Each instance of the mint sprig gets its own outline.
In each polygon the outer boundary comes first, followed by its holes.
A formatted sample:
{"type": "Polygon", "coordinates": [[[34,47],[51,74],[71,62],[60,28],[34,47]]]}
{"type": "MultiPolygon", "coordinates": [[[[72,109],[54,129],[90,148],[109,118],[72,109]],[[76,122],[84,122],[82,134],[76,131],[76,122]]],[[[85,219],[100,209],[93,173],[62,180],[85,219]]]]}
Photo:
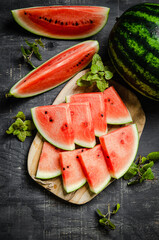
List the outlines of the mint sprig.
{"type": "Polygon", "coordinates": [[[42,57],[39,51],[39,49],[38,45],[42,47],[43,49],[44,47],[44,46],[41,40],[41,38],[39,39],[35,39],[35,42],[32,43],[27,40],[25,40],[26,44],[29,46],[29,50],[28,48],[24,48],[22,44],[21,47],[21,51],[24,59],[27,63],[28,64],[34,69],[36,68],[32,62],[31,59],[32,55],[34,54],[38,60],[42,60],[42,57]]]}
{"type": "Polygon", "coordinates": [[[104,66],[104,65],[100,56],[96,52],[93,57],[92,60],[92,64],[89,72],[88,72],[80,78],[76,82],[78,86],[83,86],[87,87],[92,85],[95,84],[96,84],[97,88],[102,92],[107,88],[109,87],[109,82],[108,82],[113,76],[113,72],[110,68],[109,66],[104,66]]]}
{"type": "Polygon", "coordinates": [[[12,118],[15,119],[15,122],[11,124],[11,125],[6,132],[8,134],[12,134],[16,136],[17,136],[18,139],[22,142],[24,142],[27,136],[32,136],[32,132],[35,128],[34,123],[30,120],[25,120],[26,118],[24,113],[20,111],[15,117],[12,118]]]}
{"type": "Polygon", "coordinates": [[[120,205],[118,202],[113,211],[110,211],[110,204],[108,204],[108,212],[106,214],[102,214],[100,210],[98,208],[97,211],[98,215],[100,216],[99,223],[101,225],[112,230],[114,230],[116,227],[114,223],[112,223],[111,219],[110,221],[111,216],[117,213],[120,207],[120,205]]]}
{"type": "Polygon", "coordinates": [[[135,162],[133,163],[132,164],[128,170],[124,175],[123,178],[126,180],[130,180],[130,179],[132,180],[128,182],[128,186],[133,185],[138,183],[142,183],[145,180],[152,180],[155,178],[151,168],[153,167],[155,161],[159,160],[159,152],[153,152],[149,154],[145,157],[139,156],[135,162]]]}

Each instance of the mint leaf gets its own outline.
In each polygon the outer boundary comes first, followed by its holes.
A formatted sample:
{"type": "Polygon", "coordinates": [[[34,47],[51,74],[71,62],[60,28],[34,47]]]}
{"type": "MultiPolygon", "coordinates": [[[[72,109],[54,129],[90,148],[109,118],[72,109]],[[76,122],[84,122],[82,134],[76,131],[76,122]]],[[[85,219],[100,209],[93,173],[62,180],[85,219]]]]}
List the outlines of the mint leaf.
{"type": "Polygon", "coordinates": [[[26,127],[27,128],[25,129],[30,131],[35,129],[35,125],[34,125],[33,121],[29,120],[25,120],[24,123],[26,127]]]}
{"type": "Polygon", "coordinates": [[[120,208],[120,204],[118,202],[117,204],[114,210],[113,210],[112,214],[116,214],[120,208]]]}
{"type": "Polygon", "coordinates": [[[134,163],[132,163],[132,164],[128,170],[124,175],[123,178],[126,180],[128,180],[134,177],[138,172],[138,166],[134,163]]]}
{"type": "Polygon", "coordinates": [[[98,73],[99,69],[97,65],[95,64],[94,63],[91,67],[91,72],[94,74],[98,73]]]}
{"type": "Polygon", "coordinates": [[[109,71],[105,71],[105,79],[109,80],[113,77],[113,73],[109,71]]]}
{"type": "Polygon", "coordinates": [[[108,88],[109,84],[104,80],[97,80],[96,82],[98,89],[102,92],[104,92],[105,89],[108,88]]]}
{"type": "Polygon", "coordinates": [[[97,63],[97,61],[102,61],[101,56],[100,58],[99,54],[95,53],[92,59],[92,65],[97,63]]]}
{"type": "Polygon", "coordinates": [[[22,142],[24,142],[26,138],[26,132],[24,131],[20,131],[18,135],[17,134],[18,139],[22,142]]]}
{"type": "Polygon", "coordinates": [[[24,119],[26,118],[24,113],[21,111],[19,111],[15,117],[12,117],[16,119],[19,118],[22,120],[26,120],[24,119]]]}
{"type": "Polygon", "coordinates": [[[105,71],[104,65],[103,65],[102,61],[99,61],[99,59],[96,63],[97,68],[98,66],[98,71],[105,71]]]}
{"type": "Polygon", "coordinates": [[[141,181],[146,180],[153,180],[154,179],[154,175],[150,167],[143,173],[141,180],[141,181]]]}
{"type": "Polygon", "coordinates": [[[147,155],[147,160],[155,162],[159,160],[159,152],[152,152],[147,155]]]}
{"type": "Polygon", "coordinates": [[[105,217],[105,214],[104,216],[98,208],[97,211],[100,216],[105,217]]]}

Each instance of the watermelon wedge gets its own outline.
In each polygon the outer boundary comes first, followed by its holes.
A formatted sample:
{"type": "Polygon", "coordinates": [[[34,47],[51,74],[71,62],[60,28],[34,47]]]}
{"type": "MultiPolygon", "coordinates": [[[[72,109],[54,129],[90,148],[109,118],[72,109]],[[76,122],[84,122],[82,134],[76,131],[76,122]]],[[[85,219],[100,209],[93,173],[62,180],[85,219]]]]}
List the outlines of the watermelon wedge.
{"type": "Polygon", "coordinates": [[[15,20],[20,26],[29,31],[35,34],[51,38],[64,39],[80,39],[85,38],[91,36],[95,34],[103,28],[107,21],[110,9],[105,7],[89,6],[45,6],[39,7],[28,8],[22,9],[12,10],[12,14],[15,20]]]}
{"type": "Polygon", "coordinates": [[[124,124],[132,122],[132,119],[130,114],[127,108],[117,92],[116,91],[113,86],[111,86],[103,92],[104,100],[104,101],[106,105],[107,120],[107,124],[117,125],[124,124]]]}
{"type": "Polygon", "coordinates": [[[86,149],[76,149],[78,150],[62,152],[60,154],[60,160],[62,173],[63,185],[66,192],[69,193],[78,189],[83,186],[86,182],[86,179],[78,159],[79,159],[79,157],[78,155],[82,152],[86,151],[86,149]]]}
{"type": "Polygon", "coordinates": [[[139,140],[137,126],[136,128],[136,124],[132,124],[118,129],[109,133],[104,136],[101,136],[99,139],[104,152],[108,168],[110,173],[113,178],[117,178],[117,179],[123,176],[124,174],[128,169],[134,160],[137,153],[139,140]]]}
{"type": "Polygon", "coordinates": [[[85,102],[81,103],[71,103],[69,104],[71,115],[72,122],[72,126],[74,131],[74,142],[78,145],[89,148],[93,148],[94,147],[96,143],[94,131],[94,127],[91,112],[90,105],[88,102],[85,102]]]}
{"type": "Polygon", "coordinates": [[[34,96],[49,90],[61,84],[69,79],[78,72],[87,66],[91,61],[94,54],[98,51],[99,47],[98,42],[93,40],[89,40],[78,44],[64,51],[50,59],[32,71],[16,83],[10,90],[9,94],[6,96],[13,96],[19,98],[24,98],[34,96]]]}
{"type": "Polygon", "coordinates": [[[94,93],[86,93],[76,94],[68,96],[66,96],[66,102],[89,102],[91,107],[92,117],[94,125],[95,134],[96,136],[100,136],[106,134],[107,132],[106,112],[106,111],[104,103],[103,94],[102,92],[96,92],[94,93]]]}
{"type": "Polygon", "coordinates": [[[44,141],[42,151],[40,157],[36,174],[36,178],[43,179],[48,179],[56,177],[60,175],[61,175],[60,157],[59,154],[62,150],[55,147],[49,143],[44,141]]]}
{"type": "Polygon", "coordinates": [[[85,175],[91,191],[94,193],[98,193],[104,189],[110,181],[111,177],[109,173],[104,155],[100,144],[98,145],[97,145],[93,148],[79,154],[79,160],[81,164],[83,171],[85,175]]]}
{"type": "Polygon", "coordinates": [[[57,105],[43,106],[32,108],[31,111],[33,120],[36,127],[40,134],[49,142],[55,146],[65,150],[71,150],[75,149],[74,140],[74,132],[72,128],[72,124],[69,106],[69,104],[61,104],[57,105]]]}

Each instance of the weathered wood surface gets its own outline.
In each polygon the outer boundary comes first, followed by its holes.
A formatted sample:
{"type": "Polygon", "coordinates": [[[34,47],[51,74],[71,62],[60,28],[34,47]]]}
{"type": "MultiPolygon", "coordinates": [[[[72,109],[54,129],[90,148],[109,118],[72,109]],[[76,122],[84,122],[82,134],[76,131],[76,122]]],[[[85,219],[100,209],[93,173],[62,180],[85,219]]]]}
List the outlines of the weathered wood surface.
{"type": "MultiPolygon", "coordinates": [[[[38,37],[20,28],[14,21],[9,10],[20,8],[52,4],[59,5],[71,4],[107,6],[111,8],[108,23],[98,34],[90,38],[98,40],[100,45],[100,53],[103,59],[107,59],[106,48],[109,33],[115,22],[116,17],[120,16],[124,10],[137,3],[145,2],[145,0],[103,0],[99,1],[95,0],[82,0],[78,1],[62,0],[47,1],[35,0],[31,1],[27,0],[23,1],[17,0],[0,1],[0,55],[1,59],[0,70],[0,163],[0,239],[10,240],[13,239],[20,240],[27,239],[31,240],[38,239],[70,240],[101,239],[147,240],[151,239],[155,240],[159,240],[159,170],[158,172],[159,163],[156,163],[153,169],[156,178],[153,182],[147,181],[137,186],[127,187],[127,182],[121,179],[112,183],[106,190],[102,192],[87,204],[79,206],[67,203],[50,193],[32,180],[27,171],[27,158],[29,149],[34,137],[29,138],[23,143],[19,142],[15,137],[7,136],[4,132],[12,122],[12,118],[20,109],[26,114],[27,118],[31,118],[30,109],[35,106],[51,104],[64,86],[64,84],[50,91],[35,97],[27,99],[5,99],[4,95],[14,83],[31,70],[24,64],[21,58],[20,45],[25,43],[26,38],[31,41],[38,37]],[[98,218],[95,211],[98,208],[105,213],[108,202],[113,206],[118,202],[122,205],[118,213],[112,218],[117,227],[115,231],[107,231],[98,225],[98,218]]],[[[139,99],[146,115],[146,124],[140,142],[138,154],[145,155],[152,151],[159,150],[159,104],[143,97],[135,92],[139,99]]],[[[79,42],[80,41],[67,41],[42,38],[46,48],[41,50],[43,58],[43,62],[53,56],[65,49],[79,42]]],[[[39,61],[33,58],[35,66],[39,66],[39,61]]],[[[118,81],[129,88],[119,77],[118,81]]]]}
{"type": "MultiPolygon", "coordinates": [[[[69,194],[66,193],[63,188],[61,176],[53,179],[45,180],[40,180],[36,178],[37,167],[41,152],[43,144],[43,140],[39,133],[38,133],[33,141],[33,142],[29,151],[28,158],[28,171],[30,176],[38,183],[51,192],[55,195],[62,199],[75,204],[83,204],[88,202],[98,195],[92,193],[89,189],[88,184],[86,184],[81,188],[69,194]]],[[[141,136],[145,123],[145,115],[142,108],[140,103],[135,95],[131,91],[114,81],[110,82],[115,88],[118,92],[126,105],[128,109],[131,114],[133,121],[137,126],[140,137],[141,136]]],[[[89,92],[96,91],[96,87],[84,88],[78,87],[76,83],[77,80],[89,70],[85,69],[79,73],[69,81],[56,98],[53,104],[59,104],[65,102],[65,97],[70,95],[85,92],[89,92]]],[[[115,126],[111,125],[113,126],[108,126],[108,132],[116,129],[121,126],[115,126]]],[[[108,184],[112,183],[113,179],[112,181],[108,184]]]]}

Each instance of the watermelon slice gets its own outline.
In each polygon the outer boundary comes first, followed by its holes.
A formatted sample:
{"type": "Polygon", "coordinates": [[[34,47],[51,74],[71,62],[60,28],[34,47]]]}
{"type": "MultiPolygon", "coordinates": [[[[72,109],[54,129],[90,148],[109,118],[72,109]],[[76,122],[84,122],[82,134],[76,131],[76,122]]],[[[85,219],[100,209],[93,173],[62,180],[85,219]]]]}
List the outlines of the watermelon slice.
{"type": "Polygon", "coordinates": [[[107,167],[105,158],[100,144],[98,145],[97,145],[92,149],[90,149],[80,154],[79,157],[80,162],[85,175],[91,191],[95,193],[99,193],[101,191],[106,187],[109,182],[111,178],[107,167]]]}
{"type": "Polygon", "coordinates": [[[45,6],[41,7],[38,7],[12,10],[12,13],[15,20],[20,26],[33,33],[38,35],[45,36],[50,38],[65,39],[80,39],[85,38],[91,36],[95,34],[103,28],[107,21],[110,9],[105,7],[89,6],[45,6]]]}
{"type": "Polygon", "coordinates": [[[116,91],[113,86],[111,86],[103,92],[104,100],[104,101],[106,105],[107,120],[107,124],[118,125],[132,122],[132,119],[130,114],[127,108],[123,102],[119,95],[116,91]]]}
{"type": "Polygon", "coordinates": [[[94,125],[95,134],[96,136],[100,136],[106,134],[107,132],[106,112],[106,111],[104,103],[103,94],[104,93],[98,92],[94,92],[96,93],[87,93],[75,94],[70,96],[66,96],[66,102],[89,102],[91,107],[92,117],[94,125]]]}
{"type": "Polygon", "coordinates": [[[83,186],[86,182],[86,179],[78,159],[79,159],[79,157],[78,155],[82,152],[86,151],[86,149],[76,149],[78,150],[62,152],[60,154],[60,160],[62,173],[63,185],[66,192],[69,193],[78,189],[83,186]]]}
{"type": "Polygon", "coordinates": [[[94,127],[91,113],[90,104],[87,102],[83,102],[85,103],[69,103],[71,115],[72,121],[72,125],[74,132],[74,138],[75,138],[74,142],[78,145],[89,148],[93,148],[94,147],[96,143],[94,131],[94,127]]]}
{"type": "Polygon", "coordinates": [[[60,104],[58,105],[43,106],[32,108],[31,111],[33,120],[36,127],[40,134],[49,142],[57,147],[58,147],[65,150],[71,150],[75,149],[74,140],[74,132],[72,128],[72,124],[69,106],[69,104],[60,104]]]}
{"type": "Polygon", "coordinates": [[[89,40],[91,41],[86,41],[76,45],[66,50],[47,61],[34,70],[32,71],[14,85],[10,90],[9,94],[6,96],[13,96],[19,98],[24,98],[33,96],[44,92],[56,87],[69,79],[78,72],[87,66],[91,61],[94,54],[98,52],[99,46],[97,41],[89,40]]]}
{"type": "Polygon", "coordinates": [[[43,179],[48,179],[56,177],[60,175],[61,175],[60,157],[59,154],[62,150],[55,147],[49,143],[48,142],[44,142],[38,165],[36,176],[36,178],[43,179]]]}
{"type": "Polygon", "coordinates": [[[117,178],[117,179],[123,176],[124,174],[128,169],[134,160],[137,153],[139,140],[137,126],[136,128],[136,124],[132,124],[127,126],[123,127],[111,132],[104,136],[101,136],[99,139],[105,155],[108,168],[110,173],[112,177],[117,178]]]}

